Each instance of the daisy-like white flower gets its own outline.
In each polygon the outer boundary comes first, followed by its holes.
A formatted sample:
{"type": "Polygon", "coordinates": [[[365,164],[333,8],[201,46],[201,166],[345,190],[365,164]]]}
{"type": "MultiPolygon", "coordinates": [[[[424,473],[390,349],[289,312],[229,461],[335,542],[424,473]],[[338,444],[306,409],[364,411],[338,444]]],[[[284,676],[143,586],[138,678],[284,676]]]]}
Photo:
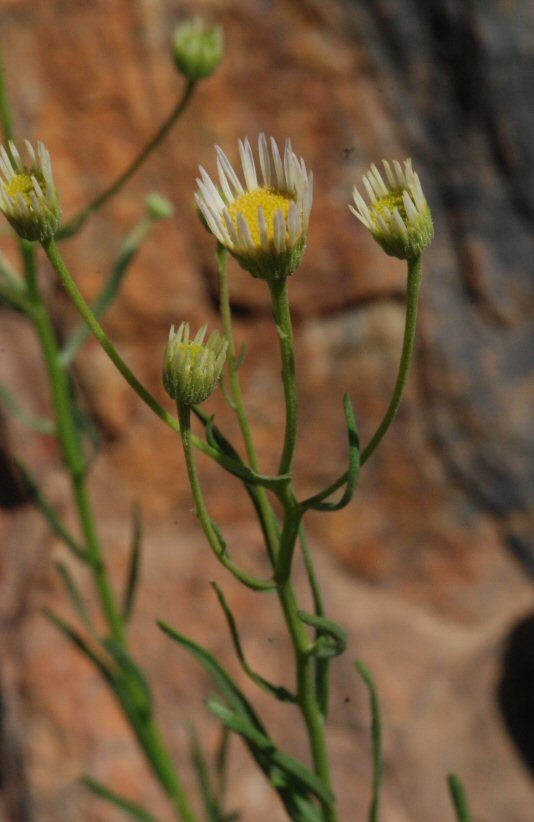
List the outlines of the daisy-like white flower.
{"type": "Polygon", "coordinates": [[[283,158],[274,139],[261,134],[258,140],[260,178],[248,138],[238,142],[244,180],[243,185],[224,152],[217,146],[217,164],[220,189],[215,185],[205,170],[201,167],[196,202],[209,228],[222,245],[228,249],[243,268],[256,277],[264,279],[282,279],[293,273],[300,263],[305,250],[313,190],[313,174],[307,171],[304,161],[293,153],[290,140],[286,141],[283,158]]]}
{"type": "Polygon", "coordinates": [[[363,223],[387,254],[402,259],[411,259],[417,257],[431,242],[434,234],[431,213],[423,193],[418,175],[413,171],[411,159],[406,159],[403,164],[396,160],[391,163],[383,161],[385,180],[374,163],[362,178],[370,202],[367,204],[355,185],[353,191],[355,207],[349,205],[350,210],[363,223]]]}
{"type": "Polygon", "coordinates": [[[198,404],[207,399],[214,390],[220,378],[226,357],[227,341],[218,331],[213,331],[207,341],[204,342],[207,330],[207,325],[202,326],[193,339],[190,338],[190,330],[188,322],[182,322],[177,331],[171,327],[164,358],[163,380],[166,391],[172,398],[185,405],[190,406],[198,404]]]}
{"type": "Polygon", "coordinates": [[[25,165],[14,143],[9,141],[9,152],[4,146],[0,146],[0,208],[17,233],[25,239],[45,241],[54,236],[60,224],[61,212],[58,196],[53,177],[50,156],[43,143],[38,141],[36,152],[31,143],[26,140],[25,145],[30,163],[25,165]]]}

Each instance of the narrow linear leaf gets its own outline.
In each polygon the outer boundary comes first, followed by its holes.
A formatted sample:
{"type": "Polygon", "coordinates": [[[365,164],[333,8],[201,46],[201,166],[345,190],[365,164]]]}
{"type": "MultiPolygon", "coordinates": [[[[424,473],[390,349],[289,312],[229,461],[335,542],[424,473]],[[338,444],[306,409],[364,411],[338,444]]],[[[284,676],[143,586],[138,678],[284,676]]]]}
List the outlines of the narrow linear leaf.
{"type": "Polygon", "coordinates": [[[208,417],[199,407],[193,407],[193,412],[204,426],[211,425],[212,440],[209,444],[219,452],[218,458],[219,464],[232,474],[253,485],[258,485],[275,490],[291,478],[290,474],[282,474],[275,476],[271,476],[258,473],[253,470],[245,463],[231,444],[214,424],[213,417],[208,417]]]}
{"type": "Polygon", "coordinates": [[[66,545],[78,559],[79,559],[90,565],[91,558],[87,551],[79,545],[77,541],[68,530],[64,524],[55,508],[45,496],[41,490],[37,482],[27,467],[17,458],[12,458],[20,472],[30,494],[32,503],[38,508],[56,534],[66,545]]]}
{"type": "MultiPolygon", "coordinates": [[[[195,642],[181,634],[162,621],[158,621],[158,626],[172,639],[199,661],[211,675],[225,698],[233,710],[233,714],[243,719],[248,729],[256,730],[259,734],[258,738],[267,739],[267,733],[255,712],[234,681],[215,657],[195,642]]],[[[287,773],[277,766],[266,752],[264,747],[253,744],[250,739],[244,736],[251,754],[279,795],[291,819],[297,822],[320,822],[322,817],[309,795],[308,791],[304,789],[301,781],[290,780],[287,773]]]]}
{"type": "Polygon", "coordinates": [[[139,580],[142,539],[142,523],[141,510],[138,504],[135,504],[133,511],[133,526],[132,543],[130,553],[129,569],[124,597],[123,612],[123,618],[126,623],[131,617],[133,612],[136,592],[139,580]]]}
{"type": "Polygon", "coordinates": [[[23,293],[11,285],[0,280],[0,304],[2,304],[11,310],[20,313],[27,314],[31,314],[32,308],[31,302],[25,297],[23,293]]]}
{"type": "Polygon", "coordinates": [[[207,822],[222,822],[224,816],[220,809],[218,800],[212,788],[209,772],[209,767],[205,757],[197,732],[192,723],[189,730],[190,734],[190,746],[191,760],[193,764],[206,817],[207,822]]]}
{"type": "MultiPolygon", "coordinates": [[[[6,256],[0,251],[0,281],[7,282],[12,289],[22,294],[26,293],[26,286],[25,282],[16,269],[11,264],[6,256]]],[[[0,232],[0,236],[4,236],[12,234],[12,230],[8,229],[5,231],[0,232]]]]}
{"type": "Polygon", "coordinates": [[[198,660],[214,679],[224,697],[233,708],[247,717],[253,726],[263,732],[263,726],[251,706],[234,681],[215,657],[195,642],[177,631],[162,621],[157,621],[158,626],[171,638],[198,660]]]}
{"type": "Polygon", "coordinates": [[[347,429],[349,449],[349,463],[347,472],[324,491],[309,498],[302,503],[305,509],[312,509],[320,511],[330,512],[339,510],[346,506],[352,499],[358,483],[361,460],[359,438],[352,402],[348,394],[345,394],[343,400],[344,412],[347,429]],[[345,483],[345,490],[341,498],[336,502],[328,502],[324,501],[334,490],[345,483]]]}
{"type": "Polygon", "coordinates": [[[52,610],[45,608],[43,611],[44,616],[62,632],[71,642],[76,647],[94,664],[108,684],[114,686],[114,675],[105,662],[81,635],[70,625],[52,610]]]}
{"type": "Polygon", "coordinates": [[[4,386],[0,384],[0,400],[13,415],[23,423],[39,433],[51,435],[55,433],[56,428],[53,421],[35,416],[26,411],[15,396],[4,386]]]}
{"type": "MultiPolygon", "coordinates": [[[[312,596],[315,615],[319,617],[325,617],[325,610],[319,582],[314,566],[312,554],[309,547],[306,532],[302,523],[299,529],[299,538],[306,572],[312,596]]],[[[324,719],[328,717],[329,703],[329,680],[330,658],[316,657],[314,661],[315,669],[315,687],[319,708],[324,719]]],[[[317,640],[320,631],[316,628],[315,635],[317,640]]]]}
{"type": "Polygon", "coordinates": [[[216,751],[214,763],[214,769],[217,776],[217,786],[216,793],[220,803],[222,803],[226,794],[229,756],[230,734],[229,729],[223,725],[221,729],[221,738],[216,751]]]}
{"type": "MultiPolygon", "coordinates": [[[[101,318],[117,296],[123,281],[145,238],[153,222],[150,218],[143,217],[125,240],[119,251],[117,258],[101,291],[92,306],[92,311],[97,319],[101,318]]],[[[60,358],[63,365],[67,366],[71,364],[87,340],[91,333],[87,325],[83,322],[72,334],[61,352],[60,358]]]]}
{"type": "Polygon", "coordinates": [[[106,786],[89,776],[84,776],[79,780],[83,785],[94,794],[107,801],[116,807],[125,812],[131,817],[142,822],[157,822],[156,818],[136,803],[112,790],[106,786]]]}
{"type": "Polygon", "coordinates": [[[326,617],[308,613],[303,611],[298,611],[297,615],[302,622],[315,628],[318,634],[318,637],[311,651],[312,654],[320,658],[327,658],[340,655],[345,651],[347,644],[347,632],[334,622],[326,617]]]}
{"type": "Polygon", "coordinates": [[[62,562],[56,562],[56,567],[62,578],[67,592],[76,611],[85,625],[91,633],[95,633],[93,622],[78,587],[67,566],[62,562]]]}
{"type": "Polygon", "coordinates": [[[454,774],[450,774],[447,778],[448,785],[457,817],[458,822],[472,822],[472,816],[470,810],[466,791],[462,782],[458,776],[454,774]]]}
{"type": "Polygon", "coordinates": [[[260,687],[280,701],[296,703],[296,697],[282,686],[275,686],[259,674],[252,670],[245,658],[235,620],[222,591],[215,581],[210,582],[216,594],[227,621],[235,651],[241,665],[246,674],[260,687]]]}
{"type": "Polygon", "coordinates": [[[238,371],[244,363],[248,353],[248,346],[246,342],[243,342],[241,348],[239,355],[236,359],[234,367],[234,371],[238,371]]]}
{"type": "Polygon", "coordinates": [[[362,661],[356,661],[355,665],[359,673],[367,687],[369,692],[372,720],[371,734],[372,738],[373,762],[373,784],[372,795],[369,813],[369,822],[378,822],[380,802],[381,786],[383,770],[382,751],[382,737],[381,714],[378,692],[374,681],[368,669],[362,661]]]}
{"type": "Polygon", "coordinates": [[[127,650],[112,639],[106,639],[101,643],[117,664],[122,675],[116,675],[117,680],[124,690],[132,707],[140,719],[147,721],[153,713],[153,699],[150,687],[145,675],[141,669],[134,661],[127,650]]]}
{"type": "Polygon", "coordinates": [[[207,700],[207,707],[217,716],[233,731],[244,737],[266,754],[271,761],[289,776],[294,778],[310,791],[319,799],[327,803],[332,803],[335,798],[332,792],[318,776],[297,760],[278,749],[273,740],[253,726],[244,718],[214,700],[207,700]]]}

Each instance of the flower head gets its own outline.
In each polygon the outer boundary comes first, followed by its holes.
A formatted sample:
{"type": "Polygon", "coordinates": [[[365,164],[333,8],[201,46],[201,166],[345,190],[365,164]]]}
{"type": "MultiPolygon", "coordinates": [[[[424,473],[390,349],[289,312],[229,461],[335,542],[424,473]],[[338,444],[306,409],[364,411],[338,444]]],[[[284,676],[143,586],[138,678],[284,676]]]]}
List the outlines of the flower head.
{"type": "Polygon", "coordinates": [[[262,133],[257,140],[261,181],[256,166],[251,146],[248,139],[238,142],[245,186],[241,182],[224,152],[217,146],[217,162],[220,190],[214,184],[205,170],[200,166],[201,179],[197,179],[198,191],[195,196],[196,202],[209,228],[222,245],[230,251],[242,267],[256,277],[264,279],[282,279],[293,273],[300,263],[305,249],[313,191],[313,175],[307,171],[304,161],[293,153],[290,140],[286,140],[283,158],[275,141],[271,136],[270,144],[262,133]]]}
{"type": "Polygon", "coordinates": [[[4,146],[0,146],[0,208],[17,233],[25,239],[45,241],[54,236],[60,224],[61,214],[58,195],[53,179],[50,155],[42,142],[38,142],[36,153],[30,142],[26,140],[25,144],[30,163],[25,166],[14,143],[9,141],[9,153],[4,146]]]}
{"type": "Polygon", "coordinates": [[[423,193],[418,175],[413,171],[411,160],[407,158],[402,167],[400,161],[393,161],[392,165],[383,160],[386,181],[373,163],[362,179],[370,201],[369,206],[354,186],[353,195],[356,208],[349,205],[350,210],[368,229],[387,254],[403,259],[410,259],[418,256],[433,240],[433,225],[430,210],[423,193]]]}
{"type": "Polygon", "coordinates": [[[190,339],[189,323],[182,322],[177,331],[171,327],[164,358],[163,380],[166,391],[172,398],[185,405],[191,406],[203,402],[214,390],[220,378],[226,357],[227,341],[218,331],[213,331],[208,340],[204,342],[207,329],[207,325],[202,326],[194,338],[190,339]]]}
{"type": "Polygon", "coordinates": [[[222,28],[218,25],[209,28],[205,27],[203,21],[199,18],[183,22],[176,27],[173,40],[173,55],[175,63],[180,72],[191,81],[197,81],[207,77],[215,71],[222,59],[224,50],[224,40],[222,28]]]}

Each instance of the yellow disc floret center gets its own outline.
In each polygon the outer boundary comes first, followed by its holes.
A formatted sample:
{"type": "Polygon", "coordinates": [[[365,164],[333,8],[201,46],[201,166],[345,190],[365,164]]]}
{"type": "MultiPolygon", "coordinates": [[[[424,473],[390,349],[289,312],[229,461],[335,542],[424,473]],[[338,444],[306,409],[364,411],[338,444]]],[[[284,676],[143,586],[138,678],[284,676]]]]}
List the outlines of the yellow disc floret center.
{"type": "Polygon", "coordinates": [[[38,172],[21,172],[13,177],[11,180],[5,183],[4,189],[7,195],[16,201],[18,198],[18,194],[22,196],[28,206],[32,206],[30,194],[35,191],[35,188],[32,176],[37,180],[42,191],[46,194],[46,184],[43,176],[38,172]]]}
{"type": "Polygon", "coordinates": [[[376,215],[381,215],[387,222],[387,210],[391,215],[396,207],[403,221],[407,222],[407,217],[405,207],[403,201],[403,193],[404,189],[398,189],[387,194],[379,198],[372,206],[371,213],[377,227],[379,227],[376,215]]]}
{"type": "Polygon", "coordinates": [[[203,355],[206,349],[205,346],[193,341],[179,343],[178,350],[180,356],[186,356],[189,352],[189,362],[191,366],[194,366],[203,355]]]}
{"type": "Polygon", "coordinates": [[[287,221],[290,205],[296,198],[289,192],[281,191],[271,187],[259,187],[242,194],[227,208],[237,229],[237,215],[241,212],[249,227],[253,241],[256,247],[261,247],[261,241],[258,217],[258,206],[262,207],[266,222],[268,238],[272,242],[274,235],[274,218],[277,211],[282,210],[287,226],[287,221]]]}

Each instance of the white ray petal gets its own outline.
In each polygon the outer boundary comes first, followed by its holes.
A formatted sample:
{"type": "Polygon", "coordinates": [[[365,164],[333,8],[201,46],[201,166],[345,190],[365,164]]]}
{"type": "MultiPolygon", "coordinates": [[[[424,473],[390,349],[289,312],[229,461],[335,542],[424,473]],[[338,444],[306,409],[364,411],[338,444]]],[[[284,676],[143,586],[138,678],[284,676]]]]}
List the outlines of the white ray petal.
{"type": "Polygon", "coordinates": [[[258,148],[260,163],[264,184],[265,186],[270,187],[271,185],[271,165],[269,155],[268,144],[264,133],[260,133],[258,140],[258,148]]]}

